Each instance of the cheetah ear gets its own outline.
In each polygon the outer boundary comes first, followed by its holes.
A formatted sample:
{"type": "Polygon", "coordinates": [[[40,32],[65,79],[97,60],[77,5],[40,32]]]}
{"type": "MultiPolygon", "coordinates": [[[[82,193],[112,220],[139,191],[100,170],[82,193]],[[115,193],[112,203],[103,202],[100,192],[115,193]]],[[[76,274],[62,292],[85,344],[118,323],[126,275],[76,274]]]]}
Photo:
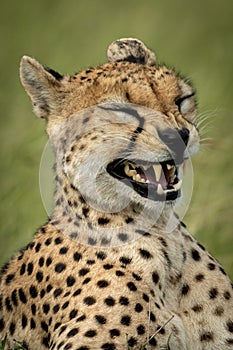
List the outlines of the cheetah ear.
{"type": "Polygon", "coordinates": [[[33,104],[35,113],[38,117],[47,119],[52,114],[58,115],[59,111],[59,106],[57,102],[60,98],[59,88],[60,88],[62,84],[61,81],[63,77],[58,73],[50,69],[45,67],[38,62],[34,59],[27,56],[23,56],[21,60],[20,67],[20,77],[22,84],[24,87],[33,104]]]}
{"type": "Polygon", "coordinates": [[[126,61],[150,66],[155,65],[156,58],[154,53],[147,48],[144,43],[137,39],[129,38],[123,38],[113,42],[108,48],[107,54],[109,62],[113,62],[126,61]]]}

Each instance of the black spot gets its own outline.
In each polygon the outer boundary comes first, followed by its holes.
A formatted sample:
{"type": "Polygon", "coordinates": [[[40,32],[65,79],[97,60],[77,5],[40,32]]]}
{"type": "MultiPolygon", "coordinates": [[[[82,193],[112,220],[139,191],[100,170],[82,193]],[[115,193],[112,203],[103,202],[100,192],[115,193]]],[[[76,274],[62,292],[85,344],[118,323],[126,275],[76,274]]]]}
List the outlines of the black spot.
{"type": "Polygon", "coordinates": [[[84,315],[81,316],[76,319],[76,322],[80,322],[86,319],[86,316],[84,315]]]}
{"type": "Polygon", "coordinates": [[[139,313],[143,310],[143,306],[139,303],[138,302],[135,306],[135,311],[139,313]]]}
{"type": "Polygon", "coordinates": [[[58,245],[62,243],[63,241],[62,237],[57,237],[54,241],[55,244],[58,245]]]}
{"type": "Polygon", "coordinates": [[[97,286],[100,288],[104,288],[108,286],[109,284],[110,283],[105,280],[101,280],[97,282],[97,286]]]}
{"type": "Polygon", "coordinates": [[[36,298],[38,294],[37,288],[33,285],[31,287],[30,285],[29,291],[30,295],[32,298],[36,298]]]}
{"type": "Polygon", "coordinates": [[[7,296],[5,300],[5,306],[6,304],[7,311],[12,312],[13,310],[10,300],[9,296],[8,298],[7,296]]]}
{"type": "Polygon", "coordinates": [[[132,259],[133,258],[129,258],[124,256],[122,257],[120,257],[119,261],[125,265],[127,265],[131,263],[132,259]]]}
{"type": "Polygon", "coordinates": [[[153,257],[150,252],[144,249],[139,249],[140,254],[142,258],[147,259],[151,259],[153,257]]]}
{"type": "Polygon", "coordinates": [[[101,260],[104,260],[106,257],[106,253],[102,252],[104,251],[100,251],[96,253],[97,258],[101,260]]]}
{"type": "Polygon", "coordinates": [[[113,265],[111,264],[104,264],[103,267],[105,270],[109,270],[113,268],[113,265]]]}
{"type": "Polygon", "coordinates": [[[27,267],[27,271],[28,275],[31,275],[33,271],[34,266],[33,265],[32,263],[29,263],[27,267]]]}
{"type": "Polygon", "coordinates": [[[50,305],[46,303],[44,304],[43,305],[43,310],[44,314],[48,314],[48,313],[50,309],[50,305]]]}
{"type": "Polygon", "coordinates": [[[52,240],[50,239],[52,238],[47,238],[45,242],[45,245],[48,246],[50,245],[52,240]]]}
{"type": "Polygon", "coordinates": [[[56,314],[60,309],[60,305],[58,304],[56,304],[53,308],[53,313],[56,314]]]}
{"type": "Polygon", "coordinates": [[[120,331],[117,329],[112,329],[108,332],[110,332],[110,337],[113,338],[119,336],[120,336],[120,331]]]}
{"type": "Polygon", "coordinates": [[[204,280],[204,275],[200,273],[201,274],[197,274],[195,277],[196,281],[200,282],[204,280]]]}
{"type": "Polygon", "coordinates": [[[66,282],[68,287],[70,287],[74,285],[76,281],[74,277],[72,276],[68,276],[66,282]]]}
{"type": "Polygon", "coordinates": [[[69,304],[69,301],[66,301],[62,306],[62,308],[63,310],[67,308],[69,304]]]}
{"type": "Polygon", "coordinates": [[[83,215],[86,217],[88,217],[89,212],[89,208],[87,208],[83,207],[82,210],[83,215]]]}
{"type": "Polygon", "coordinates": [[[95,264],[95,260],[88,260],[85,262],[89,265],[91,265],[95,264]]]}
{"type": "Polygon", "coordinates": [[[89,337],[95,337],[97,334],[96,330],[89,330],[85,332],[84,335],[84,336],[89,337]]]}
{"type": "Polygon", "coordinates": [[[224,311],[223,307],[219,306],[218,305],[214,311],[214,313],[216,316],[220,316],[223,315],[224,311]]]}
{"type": "Polygon", "coordinates": [[[193,248],[191,252],[192,258],[196,261],[200,261],[201,259],[200,255],[198,251],[194,249],[193,248]]]}
{"type": "Polygon", "coordinates": [[[92,278],[88,277],[84,279],[82,283],[83,285],[88,283],[92,280],[90,279],[92,278]]]}
{"type": "Polygon", "coordinates": [[[143,297],[144,301],[149,302],[149,298],[147,294],[143,293],[143,297]]]}
{"type": "Polygon", "coordinates": [[[41,243],[37,243],[37,245],[35,247],[35,251],[38,252],[39,252],[41,247],[41,243]]]}
{"type": "Polygon", "coordinates": [[[69,317],[71,319],[75,318],[78,312],[76,309],[74,309],[70,312],[69,317]]]}
{"type": "Polygon", "coordinates": [[[228,300],[231,298],[231,295],[229,291],[225,291],[224,294],[223,294],[225,299],[228,300]]]}
{"type": "Polygon", "coordinates": [[[75,336],[77,333],[78,335],[78,328],[74,328],[68,332],[67,335],[68,338],[75,336]]]}
{"type": "Polygon", "coordinates": [[[203,251],[207,250],[205,248],[202,244],[198,243],[197,244],[203,251]]]}
{"type": "Polygon", "coordinates": [[[96,299],[94,297],[90,296],[84,298],[84,303],[89,306],[94,304],[95,302],[96,304],[96,299]]]}
{"type": "Polygon", "coordinates": [[[146,236],[151,236],[151,234],[150,233],[143,230],[136,230],[135,232],[141,235],[146,236]]]}
{"type": "Polygon", "coordinates": [[[140,335],[145,334],[145,329],[144,325],[140,325],[137,327],[137,331],[138,335],[140,335]]]}
{"type": "Polygon", "coordinates": [[[133,337],[132,337],[128,339],[128,343],[127,341],[129,347],[132,347],[136,345],[137,344],[137,340],[133,337]]]}
{"type": "Polygon", "coordinates": [[[75,252],[73,256],[73,257],[75,261],[79,261],[82,257],[82,255],[80,253],[76,252],[75,252]]]}
{"type": "Polygon", "coordinates": [[[79,276],[84,276],[91,271],[89,270],[91,269],[85,268],[83,268],[79,270],[79,276]]]}
{"type": "Polygon", "coordinates": [[[167,244],[166,240],[162,237],[158,237],[158,239],[162,244],[166,249],[168,245],[167,244]]]}
{"type": "Polygon", "coordinates": [[[108,350],[115,350],[116,348],[116,346],[112,343],[104,343],[101,347],[101,349],[108,350]]]}
{"type": "Polygon", "coordinates": [[[67,247],[64,247],[60,248],[59,254],[61,254],[62,255],[67,253],[68,249],[67,247]]]}
{"type": "Polygon", "coordinates": [[[54,294],[53,292],[55,298],[56,298],[60,295],[62,294],[63,290],[64,289],[58,288],[54,290],[54,294]]]}
{"type": "Polygon", "coordinates": [[[233,338],[228,338],[227,340],[226,338],[226,343],[229,344],[233,344],[233,338]]]}
{"type": "Polygon", "coordinates": [[[137,281],[139,281],[143,279],[138,275],[136,273],[132,273],[133,278],[137,281]]]}
{"type": "Polygon", "coordinates": [[[229,320],[226,324],[227,328],[227,330],[231,333],[233,333],[233,322],[229,320]]]}
{"type": "Polygon", "coordinates": [[[52,258],[50,257],[49,256],[46,260],[46,265],[47,267],[51,265],[52,261],[52,258]]]}
{"type": "Polygon", "coordinates": [[[26,264],[24,262],[21,266],[20,271],[20,275],[23,275],[25,272],[26,268],[26,264]]]}
{"type": "Polygon", "coordinates": [[[40,267],[43,267],[44,263],[44,257],[42,257],[40,258],[38,263],[40,267]]]}
{"type": "Polygon", "coordinates": [[[116,276],[120,277],[125,275],[125,273],[119,270],[116,271],[116,276]]]}
{"type": "Polygon", "coordinates": [[[101,225],[105,225],[109,223],[111,221],[107,218],[100,218],[102,217],[98,218],[98,224],[101,225]]]}
{"type": "Polygon", "coordinates": [[[27,318],[25,314],[22,315],[21,323],[23,330],[27,325],[27,318]]]}
{"type": "Polygon", "coordinates": [[[149,317],[152,322],[155,322],[156,321],[155,314],[154,316],[153,312],[149,312],[149,317]]]}
{"type": "Polygon", "coordinates": [[[41,300],[45,295],[46,293],[44,289],[43,288],[40,292],[40,294],[41,300]]]}
{"type": "Polygon", "coordinates": [[[137,291],[137,288],[133,282],[128,282],[127,284],[127,288],[128,287],[130,291],[137,291]]]}
{"type": "MultiPolygon", "coordinates": [[[[12,321],[9,328],[11,336],[14,334],[15,330],[15,323],[13,322],[12,321]]],[[[0,325],[0,329],[1,331],[1,327],[0,325]]]]}
{"type": "Polygon", "coordinates": [[[129,326],[131,322],[131,319],[129,315],[125,315],[121,317],[121,323],[122,325],[129,326]]]}
{"type": "Polygon", "coordinates": [[[209,270],[215,270],[216,266],[215,264],[211,263],[210,263],[207,265],[209,270]]]}
{"type": "Polygon", "coordinates": [[[19,294],[19,299],[20,299],[22,303],[26,304],[27,303],[27,299],[25,294],[22,288],[20,288],[18,292],[19,294]]]}
{"type": "Polygon", "coordinates": [[[156,341],[155,337],[154,337],[150,339],[149,342],[150,345],[155,346],[157,345],[157,341],[156,341]]]}
{"type": "Polygon", "coordinates": [[[207,342],[209,342],[213,340],[213,333],[211,332],[207,332],[202,334],[201,333],[200,340],[200,341],[207,342]]]}
{"type": "Polygon", "coordinates": [[[60,273],[66,269],[66,264],[62,263],[57,263],[55,266],[55,272],[60,273]]]}
{"type": "Polygon", "coordinates": [[[195,313],[199,313],[199,312],[203,311],[203,306],[199,304],[195,304],[192,308],[192,309],[195,313]]]}
{"type": "MultiPolygon", "coordinates": [[[[68,350],[72,348],[72,344],[71,343],[67,343],[64,348],[64,350],[68,350]]],[[[68,335],[67,336],[68,338],[68,335]]]]}
{"type": "MultiPolygon", "coordinates": [[[[18,304],[17,294],[17,290],[15,288],[12,292],[11,296],[11,300],[12,300],[14,306],[17,306],[18,304]]],[[[0,310],[2,309],[2,305],[1,298],[0,299],[0,310]]]]}
{"type": "Polygon", "coordinates": [[[93,237],[88,237],[88,244],[92,246],[96,245],[97,244],[97,240],[92,238],[93,237]]]}
{"type": "Polygon", "coordinates": [[[36,278],[39,283],[43,280],[43,273],[40,271],[39,270],[36,274],[36,278]]]}
{"type": "Polygon", "coordinates": [[[46,288],[46,292],[49,293],[53,288],[51,284],[49,284],[46,288]]]}
{"type": "Polygon", "coordinates": [[[128,218],[127,217],[125,221],[127,224],[133,222],[135,220],[133,218],[129,217],[128,218]]]}
{"type": "Polygon", "coordinates": [[[82,346],[78,348],[76,349],[78,350],[90,350],[90,348],[86,346],[82,346]]]}
{"type": "Polygon", "coordinates": [[[33,318],[31,318],[30,321],[30,327],[31,329],[35,329],[36,328],[36,324],[33,318]]]}
{"type": "Polygon", "coordinates": [[[189,285],[188,284],[184,284],[182,287],[181,291],[182,295],[187,295],[190,289],[189,285]]]}
{"type": "Polygon", "coordinates": [[[101,315],[96,315],[95,318],[99,324],[106,324],[107,321],[105,317],[101,315]]]}
{"type": "Polygon", "coordinates": [[[6,277],[6,283],[7,285],[11,283],[10,282],[14,279],[15,275],[13,274],[8,274],[6,277]]]}
{"type": "Polygon", "coordinates": [[[128,237],[128,235],[124,233],[119,233],[118,236],[119,239],[123,242],[127,241],[128,237]]]}
{"type": "Polygon", "coordinates": [[[106,298],[105,299],[104,301],[106,305],[110,306],[114,306],[115,304],[115,299],[110,296],[106,298]]]}
{"type": "Polygon", "coordinates": [[[218,290],[215,288],[213,288],[209,290],[209,295],[210,299],[215,299],[216,298],[218,294],[218,290]]]}
{"type": "Polygon", "coordinates": [[[119,302],[121,305],[125,305],[125,306],[129,304],[129,301],[127,297],[125,297],[121,296],[119,300],[119,302]]]}
{"type": "Polygon", "coordinates": [[[34,304],[31,305],[31,310],[33,315],[36,315],[36,305],[34,304]]]}
{"type": "Polygon", "coordinates": [[[157,284],[159,280],[159,276],[157,272],[155,270],[152,275],[152,279],[155,284],[157,284]]]}
{"type": "Polygon", "coordinates": [[[78,289],[74,292],[73,297],[78,296],[81,292],[82,290],[80,288],[78,289]]]}

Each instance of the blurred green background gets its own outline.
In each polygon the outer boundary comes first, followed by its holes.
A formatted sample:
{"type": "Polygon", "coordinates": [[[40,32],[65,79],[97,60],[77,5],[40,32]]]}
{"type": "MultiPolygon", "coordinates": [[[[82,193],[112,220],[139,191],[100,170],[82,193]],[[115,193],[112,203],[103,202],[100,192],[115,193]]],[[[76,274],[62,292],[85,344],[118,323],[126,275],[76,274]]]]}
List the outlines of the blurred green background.
{"type": "Polygon", "coordinates": [[[198,0],[194,1],[182,0],[82,0],[23,0],[19,1],[2,0],[0,15],[0,63],[1,67],[0,86],[1,189],[0,214],[1,225],[0,240],[0,263],[5,262],[10,256],[31,239],[34,231],[46,220],[47,216],[41,200],[38,179],[40,160],[47,139],[44,130],[44,122],[38,119],[32,114],[30,102],[20,84],[18,70],[21,56],[25,54],[33,56],[45,64],[62,73],[72,74],[89,66],[98,65],[106,61],[106,49],[109,43],[118,38],[130,36],[139,38],[155,51],[160,62],[165,62],[175,67],[193,81],[198,93],[199,113],[210,117],[204,137],[212,137],[212,142],[202,148],[198,155],[193,158],[194,174],[194,193],[188,213],[184,219],[190,230],[221,262],[228,273],[233,277],[233,163],[232,159],[233,141],[232,131],[233,119],[233,0],[198,0]]]}

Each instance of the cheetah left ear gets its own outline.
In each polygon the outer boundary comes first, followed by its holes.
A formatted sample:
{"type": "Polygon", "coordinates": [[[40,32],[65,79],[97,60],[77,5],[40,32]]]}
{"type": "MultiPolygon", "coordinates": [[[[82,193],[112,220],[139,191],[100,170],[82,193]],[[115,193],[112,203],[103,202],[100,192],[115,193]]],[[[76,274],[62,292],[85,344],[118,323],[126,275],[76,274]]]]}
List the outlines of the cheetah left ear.
{"type": "Polygon", "coordinates": [[[129,38],[123,38],[113,42],[108,48],[107,54],[109,62],[115,62],[126,61],[139,64],[148,65],[150,66],[155,65],[156,59],[155,54],[144,45],[144,43],[137,39],[129,38]]]}
{"type": "Polygon", "coordinates": [[[59,101],[61,101],[62,97],[61,89],[63,76],[56,72],[44,66],[34,59],[27,56],[23,56],[21,60],[20,67],[20,76],[22,84],[31,100],[33,105],[35,114],[40,118],[48,119],[52,115],[59,115],[60,109],[59,101]]]}

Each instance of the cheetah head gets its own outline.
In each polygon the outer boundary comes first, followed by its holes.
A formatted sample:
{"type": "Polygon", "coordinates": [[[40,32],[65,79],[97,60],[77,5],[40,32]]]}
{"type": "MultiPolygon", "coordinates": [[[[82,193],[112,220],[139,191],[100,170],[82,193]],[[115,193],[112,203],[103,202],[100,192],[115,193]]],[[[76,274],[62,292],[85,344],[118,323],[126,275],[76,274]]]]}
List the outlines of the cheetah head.
{"type": "Polygon", "coordinates": [[[24,56],[21,62],[21,81],[33,104],[35,113],[41,118],[45,118],[47,122],[47,130],[56,155],[58,187],[61,198],[65,197],[69,206],[77,207],[77,199],[81,197],[93,207],[104,212],[121,212],[125,207],[141,205],[148,207],[152,212],[156,205],[175,202],[181,193],[183,163],[198,150],[199,144],[198,132],[195,126],[196,110],[194,89],[170,68],[156,64],[155,55],[138,39],[120,39],[111,44],[108,49],[108,63],[102,66],[88,69],[74,76],[64,76],[42,65],[32,58],[24,56]]]}

